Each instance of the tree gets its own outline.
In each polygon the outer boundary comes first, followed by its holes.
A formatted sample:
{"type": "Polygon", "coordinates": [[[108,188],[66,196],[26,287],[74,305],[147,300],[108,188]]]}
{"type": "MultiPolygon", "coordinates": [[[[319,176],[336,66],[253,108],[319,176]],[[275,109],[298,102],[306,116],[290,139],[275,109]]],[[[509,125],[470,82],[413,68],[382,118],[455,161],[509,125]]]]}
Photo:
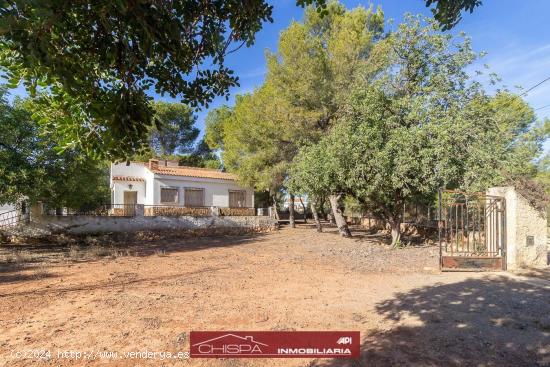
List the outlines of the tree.
{"type": "Polygon", "coordinates": [[[7,102],[6,95],[6,91],[3,87],[0,91],[0,203],[14,203],[21,199],[25,196],[29,196],[34,199],[34,184],[40,181],[40,177],[36,177],[35,171],[36,163],[34,152],[38,149],[39,143],[37,139],[39,133],[37,127],[30,118],[30,114],[25,109],[21,108],[20,104],[17,100],[15,105],[11,105],[7,102]]]}
{"type": "MultiPolygon", "coordinates": [[[[0,62],[13,87],[21,81],[32,94],[39,87],[44,88],[58,107],[64,107],[66,115],[74,115],[76,109],[81,119],[60,119],[56,127],[64,131],[65,139],[61,142],[66,145],[79,145],[84,149],[112,159],[126,158],[142,150],[148,130],[153,124],[153,110],[146,92],[152,88],[159,94],[167,94],[193,107],[210,103],[215,96],[227,96],[229,88],[238,84],[238,80],[224,63],[226,55],[245,45],[250,47],[263,22],[272,21],[272,7],[262,0],[230,1],[159,1],[146,0],[137,2],[129,0],[94,2],[16,0],[3,2],[0,20],[0,62]]],[[[317,4],[315,0],[298,0],[298,5],[317,4]]]]}
{"type": "Polygon", "coordinates": [[[302,145],[318,140],[329,128],[347,96],[344,90],[357,79],[364,77],[367,70],[366,61],[373,44],[381,35],[383,24],[383,15],[381,11],[359,7],[349,12],[338,2],[331,2],[321,13],[312,8],[306,9],[303,23],[294,22],[280,35],[277,53],[267,53],[268,71],[265,84],[251,95],[238,98],[232,111],[224,110],[212,115],[212,122],[207,125],[207,140],[214,146],[223,148],[222,158],[227,168],[236,172],[244,183],[275,193],[284,190],[284,184],[292,160],[302,145]],[[230,117],[217,118],[228,113],[230,117]]]}
{"type": "Polygon", "coordinates": [[[205,141],[209,148],[215,150],[223,150],[224,132],[224,122],[230,118],[232,113],[232,109],[228,106],[224,105],[218,108],[210,110],[206,117],[205,122],[205,141]]]}
{"type": "Polygon", "coordinates": [[[439,187],[477,189],[502,181],[504,172],[525,172],[531,166],[530,162],[540,153],[544,129],[535,127],[532,112],[522,100],[503,92],[493,96],[487,96],[479,84],[471,80],[465,69],[476,59],[467,39],[457,43],[453,36],[440,34],[435,23],[428,21],[426,26],[420,18],[409,16],[396,32],[378,44],[372,55],[385,65],[372,82],[356,86],[351,92],[350,104],[346,111],[320,143],[301,152],[296,161],[297,169],[292,173],[300,185],[310,185],[321,192],[339,191],[352,196],[390,224],[393,245],[398,245],[400,240],[403,205],[407,202],[432,198],[439,187]]]}
{"type": "Polygon", "coordinates": [[[67,208],[77,210],[92,210],[97,208],[101,205],[109,202],[110,198],[109,177],[109,163],[104,161],[96,161],[83,156],[82,152],[69,150],[58,153],[53,150],[48,150],[40,160],[42,177],[41,183],[34,188],[37,192],[36,197],[49,207],[53,209],[67,208]]]}
{"type": "MultiPolygon", "coordinates": [[[[328,197],[331,205],[336,223],[340,234],[344,237],[350,237],[351,233],[342,215],[340,201],[347,190],[342,179],[345,170],[348,169],[347,164],[351,163],[343,157],[338,157],[342,152],[339,145],[334,145],[332,140],[325,137],[317,143],[302,148],[294,160],[286,183],[289,188],[296,192],[307,192],[312,204],[312,211],[316,211],[318,203],[323,198],[328,197]]],[[[318,217],[314,217],[318,232],[322,231],[320,221],[318,217]]]]}
{"type": "Polygon", "coordinates": [[[359,7],[349,11],[340,3],[334,1],[329,3],[323,13],[316,12],[313,8],[306,9],[303,23],[294,22],[281,33],[276,53],[267,53],[268,70],[266,79],[282,98],[286,100],[295,111],[299,110],[304,119],[295,128],[308,131],[305,141],[317,141],[331,125],[337,114],[345,103],[348,96],[347,89],[356,82],[368,76],[371,67],[367,62],[371,49],[383,33],[384,15],[380,8],[376,10],[359,7]]]}
{"type": "MultiPolygon", "coordinates": [[[[305,118],[294,127],[302,132],[300,139],[302,144],[316,142],[333,124],[336,117],[346,103],[349,87],[360,80],[367,78],[372,68],[367,61],[372,47],[382,34],[384,21],[383,11],[358,7],[350,11],[337,2],[330,2],[322,14],[307,8],[303,23],[294,22],[281,35],[276,54],[268,54],[268,70],[267,79],[296,112],[298,109],[305,118]]],[[[350,234],[340,209],[340,195],[330,194],[329,198],[334,216],[343,236],[350,234]]]]}
{"type": "Polygon", "coordinates": [[[153,128],[150,134],[150,145],[155,154],[159,155],[172,155],[178,153],[188,153],[192,151],[194,143],[199,134],[200,130],[194,126],[196,119],[192,111],[188,106],[178,103],[170,103],[157,101],[152,103],[156,118],[158,122],[158,127],[153,128]]]}
{"type": "Polygon", "coordinates": [[[108,164],[85,156],[76,149],[66,149],[60,152],[56,148],[57,142],[48,134],[43,132],[32,116],[38,105],[31,100],[22,100],[18,99],[11,105],[7,102],[3,90],[0,102],[1,117],[0,126],[0,203],[15,202],[24,198],[32,202],[40,200],[55,208],[68,207],[74,209],[88,209],[93,208],[108,201],[109,194],[108,179],[108,164]]]}
{"type": "Polygon", "coordinates": [[[266,83],[249,95],[237,96],[236,102],[231,114],[223,123],[223,142],[222,161],[228,171],[236,173],[243,184],[255,188],[260,191],[269,191],[273,197],[279,192],[285,179],[288,166],[297,151],[299,144],[297,135],[301,132],[295,129],[294,121],[301,119],[300,115],[291,113],[291,108],[286,100],[279,97],[272,85],[266,83]]]}
{"type": "Polygon", "coordinates": [[[474,9],[482,4],[482,0],[426,0],[426,7],[436,4],[435,8],[431,10],[436,21],[437,20],[441,29],[445,31],[451,29],[459,23],[462,18],[461,13],[463,11],[468,11],[472,13],[474,9]]]}
{"type": "Polygon", "coordinates": [[[209,148],[204,139],[201,139],[200,141],[191,153],[186,155],[181,155],[177,157],[180,165],[215,169],[221,169],[222,165],[219,159],[213,150],[209,148]]]}

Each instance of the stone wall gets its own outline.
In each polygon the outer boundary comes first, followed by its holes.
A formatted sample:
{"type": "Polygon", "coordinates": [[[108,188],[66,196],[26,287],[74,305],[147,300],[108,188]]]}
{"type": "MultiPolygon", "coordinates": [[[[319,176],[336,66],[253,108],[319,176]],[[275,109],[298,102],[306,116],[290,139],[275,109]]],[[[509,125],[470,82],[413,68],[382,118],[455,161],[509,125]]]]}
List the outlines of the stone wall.
{"type": "Polygon", "coordinates": [[[495,187],[488,190],[486,194],[504,197],[506,201],[506,228],[507,268],[511,270],[526,267],[543,267],[547,265],[548,261],[547,232],[547,224],[546,213],[538,210],[532,206],[512,187],[495,187]]]}
{"type": "MultiPolygon", "coordinates": [[[[225,233],[232,234],[251,232],[268,232],[278,228],[278,222],[269,217],[253,216],[218,217],[214,216],[205,217],[185,216],[174,217],[156,216],[117,217],[111,216],[83,216],[46,216],[34,217],[28,228],[32,228],[32,232],[42,236],[53,234],[84,235],[89,235],[109,233],[134,232],[165,232],[168,236],[172,232],[211,232],[216,235],[225,233]]],[[[25,228],[17,229],[22,235],[26,232],[25,228]]],[[[16,231],[15,227],[11,231],[16,231]]]]}
{"type": "Polygon", "coordinates": [[[180,207],[158,206],[147,206],[144,210],[144,215],[147,216],[190,216],[205,217],[211,215],[211,208],[207,207],[180,207]]]}
{"type": "Polygon", "coordinates": [[[219,208],[219,215],[226,216],[254,216],[255,212],[254,208],[246,208],[242,207],[244,208],[219,208]]]}

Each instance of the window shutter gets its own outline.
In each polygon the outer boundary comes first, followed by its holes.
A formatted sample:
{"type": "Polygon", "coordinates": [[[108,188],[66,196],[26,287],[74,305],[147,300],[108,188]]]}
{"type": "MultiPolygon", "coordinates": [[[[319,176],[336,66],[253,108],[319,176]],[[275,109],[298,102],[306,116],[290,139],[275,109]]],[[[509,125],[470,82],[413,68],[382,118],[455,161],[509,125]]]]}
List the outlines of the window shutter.
{"type": "Polygon", "coordinates": [[[244,191],[229,191],[229,207],[245,207],[246,205],[246,192],[244,191]]]}
{"type": "Polygon", "coordinates": [[[161,203],[174,203],[174,204],[178,203],[178,190],[173,188],[161,188],[161,203]]]}
{"type": "Polygon", "coordinates": [[[185,206],[190,207],[200,207],[204,206],[204,189],[186,188],[185,191],[185,206]]]}

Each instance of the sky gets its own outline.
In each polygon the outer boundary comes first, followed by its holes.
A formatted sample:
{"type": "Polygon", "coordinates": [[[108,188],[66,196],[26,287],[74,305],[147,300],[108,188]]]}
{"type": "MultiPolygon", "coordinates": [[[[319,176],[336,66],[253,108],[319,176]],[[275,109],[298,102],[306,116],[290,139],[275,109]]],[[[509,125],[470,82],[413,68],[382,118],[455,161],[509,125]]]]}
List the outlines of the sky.
{"type": "MultiPolygon", "coordinates": [[[[488,53],[472,69],[483,69],[483,64],[489,64],[490,70],[502,77],[502,84],[514,91],[516,86],[521,86],[526,90],[550,76],[550,29],[548,18],[550,11],[550,0],[483,0],[483,5],[475,9],[473,13],[465,13],[462,20],[451,32],[464,31],[472,40],[472,45],[475,51],[488,53]]],[[[274,6],[273,23],[267,23],[257,35],[255,45],[246,49],[242,48],[227,59],[228,66],[234,69],[236,74],[240,79],[240,87],[232,88],[229,103],[223,98],[218,98],[208,108],[214,108],[223,104],[232,104],[235,95],[250,92],[262,84],[266,72],[265,49],[276,51],[279,34],[294,20],[302,20],[303,9],[296,6],[294,0],[279,0],[271,2],[274,6]]],[[[426,8],[424,0],[387,0],[378,2],[342,1],[348,9],[361,5],[367,7],[371,4],[375,6],[381,6],[387,20],[393,19],[393,26],[386,29],[394,28],[402,21],[404,13],[423,14],[431,17],[430,9],[426,8]]],[[[550,79],[523,97],[535,109],[550,105],[550,79]]],[[[540,118],[550,117],[550,106],[536,111],[540,118]]],[[[198,126],[203,129],[207,110],[198,113],[198,126]]]]}
{"type": "MultiPolygon", "coordinates": [[[[484,51],[488,53],[473,69],[482,69],[484,64],[488,64],[493,72],[497,73],[502,79],[502,83],[515,92],[514,86],[521,86],[526,90],[550,76],[550,28],[548,21],[550,10],[550,0],[483,0],[483,5],[475,9],[472,14],[465,13],[461,22],[451,31],[456,32],[464,31],[471,39],[474,50],[478,52],[484,51]]],[[[295,0],[274,0],[269,2],[274,6],[273,23],[265,23],[262,30],[257,34],[255,44],[248,48],[243,48],[228,56],[226,63],[240,79],[240,86],[231,89],[230,99],[218,98],[210,105],[209,110],[225,104],[232,104],[236,95],[250,92],[262,84],[266,72],[265,49],[276,51],[279,34],[294,20],[302,20],[303,9],[295,5],[295,0]]],[[[396,25],[401,22],[405,13],[432,15],[425,5],[425,0],[386,0],[377,2],[341,1],[350,9],[360,5],[367,7],[370,5],[381,6],[387,20],[393,19],[393,27],[388,25],[387,29],[395,29],[396,25]]],[[[523,97],[535,110],[540,118],[550,117],[550,79],[523,97]]],[[[204,109],[197,113],[197,126],[204,131],[204,122],[208,109],[204,109]]],[[[12,92],[12,96],[25,94],[23,90],[19,88],[12,92]]],[[[155,99],[174,101],[170,98],[154,95],[155,99]]],[[[546,151],[550,150],[550,144],[545,144],[546,151]]]]}

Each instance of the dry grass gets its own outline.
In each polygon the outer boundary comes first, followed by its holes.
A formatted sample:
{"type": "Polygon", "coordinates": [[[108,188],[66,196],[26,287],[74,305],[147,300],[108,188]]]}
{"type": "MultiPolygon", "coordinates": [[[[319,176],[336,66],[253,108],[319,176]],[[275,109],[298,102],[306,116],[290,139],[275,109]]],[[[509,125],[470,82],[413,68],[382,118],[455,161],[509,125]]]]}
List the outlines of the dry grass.
{"type": "Polygon", "coordinates": [[[32,254],[28,251],[24,250],[17,250],[19,251],[14,251],[13,253],[6,255],[6,263],[9,263],[21,265],[27,263],[32,262],[33,258],[32,254]]]}
{"type": "Polygon", "coordinates": [[[41,267],[36,268],[32,275],[34,279],[38,279],[37,280],[45,278],[49,276],[50,274],[46,267],[42,266],[39,266],[41,267]]]}
{"type": "Polygon", "coordinates": [[[74,245],[70,245],[68,251],[68,257],[70,257],[72,259],[78,259],[79,255],[79,250],[78,246],[74,245]]]}
{"type": "Polygon", "coordinates": [[[155,249],[155,255],[160,256],[160,257],[167,256],[166,252],[163,248],[162,250],[157,249],[156,251],[155,249]]]}
{"type": "Polygon", "coordinates": [[[109,256],[111,255],[111,251],[110,249],[103,246],[99,245],[96,244],[91,246],[87,249],[86,254],[88,257],[95,258],[99,258],[109,256]]]}

